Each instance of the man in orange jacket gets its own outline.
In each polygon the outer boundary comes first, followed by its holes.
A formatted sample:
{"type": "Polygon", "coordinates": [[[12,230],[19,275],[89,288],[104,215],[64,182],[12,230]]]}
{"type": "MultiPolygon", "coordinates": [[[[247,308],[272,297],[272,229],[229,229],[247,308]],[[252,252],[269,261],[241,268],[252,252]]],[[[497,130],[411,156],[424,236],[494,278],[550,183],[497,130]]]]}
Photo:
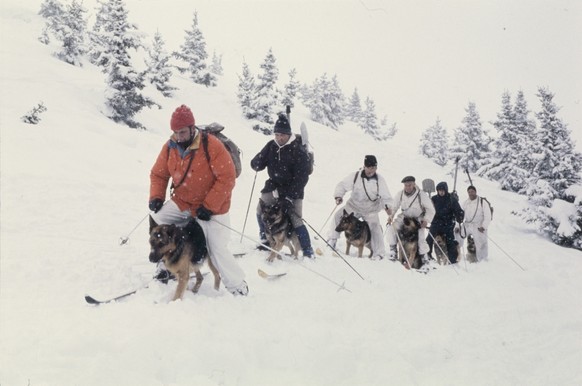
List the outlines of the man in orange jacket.
{"type": "MultiPolygon", "coordinates": [[[[227,290],[235,295],[248,295],[248,286],[244,279],[244,273],[228,248],[230,217],[228,212],[231,204],[231,196],[235,183],[235,169],[230,155],[222,143],[214,136],[201,133],[195,126],[195,120],[191,110],[186,105],[182,105],[173,112],[170,123],[173,134],[164,145],[150,173],[150,192],[149,207],[154,213],[150,216],[154,224],[175,224],[182,227],[186,226],[193,218],[197,219],[205,235],[210,259],[218,270],[227,290]],[[164,202],[170,177],[172,181],[170,200],[164,202]]],[[[161,265],[157,277],[162,278],[170,273],[161,265]]]]}

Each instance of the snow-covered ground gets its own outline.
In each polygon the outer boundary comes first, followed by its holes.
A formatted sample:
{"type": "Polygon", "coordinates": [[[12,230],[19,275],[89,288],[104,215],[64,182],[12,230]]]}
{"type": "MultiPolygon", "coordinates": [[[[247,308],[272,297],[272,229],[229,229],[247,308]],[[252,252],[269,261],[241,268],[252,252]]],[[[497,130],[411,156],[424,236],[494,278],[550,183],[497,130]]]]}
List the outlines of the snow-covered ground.
{"type": "MultiPolygon", "coordinates": [[[[174,81],[181,89],[173,99],[156,98],[163,108],[144,112],[137,118],[150,129],[139,132],[113,123],[103,115],[104,76],[93,67],[75,68],[51,57],[51,49],[35,41],[43,26],[34,7],[11,0],[2,2],[0,60],[1,123],[0,385],[548,385],[582,385],[582,254],[576,250],[560,248],[537,234],[509,212],[525,204],[524,197],[498,190],[496,184],[475,177],[474,184],[495,206],[495,217],[490,228],[490,261],[478,264],[459,263],[457,267],[444,267],[425,275],[409,271],[392,262],[346,257],[363,280],[344,261],[327,253],[314,261],[265,263],[265,253],[254,251],[253,242],[234,233],[229,241],[232,252],[249,252],[237,261],[246,273],[250,296],[235,298],[222,288],[216,293],[207,279],[197,296],[188,292],[182,301],[168,303],[176,284],[154,284],[123,301],[96,307],[84,303],[85,293],[104,300],[145,284],[155,268],[149,263],[146,223],[150,168],[169,133],[170,112],[183,102],[191,106],[199,124],[219,120],[244,152],[244,168],[233,193],[231,226],[241,232],[255,176],[247,163],[270,138],[251,131],[240,117],[234,94],[237,66],[217,89],[199,88],[178,77],[174,81]],[[26,125],[18,119],[42,99],[48,109],[39,125],[26,125]],[[256,275],[259,268],[271,273],[288,272],[286,276],[271,282],[256,275]],[[119,238],[129,236],[129,243],[120,247],[119,238]]],[[[393,195],[401,188],[400,179],[407,174],[454,184],[447,170],[417,156],[417,138],[411,139],[401,132],[394,140],[378,144],[348,124],[337,132],[311,122],[301,106],[292,113],[292,126],[296,132],[302,120],[307,124],[316,157],[316,167],[307,188],[304,210],[306,222],[319,231],[335,206],[332,195],[336,182],[362,165],[364,154],[375,154],[393,195]]],[[[256,239],[257,227],[253,213],[266,173],[258,173],[245,235],[256,239]]],[[[130,21],[143,14],[150,1],[130,1],[130,21]]],[[[465,200],[466,176],[459,175],[458,184],[461,200],[465,200]]],[[[191,9],[171,11],[187,21],[191,9]]],[[[315,247],[325,248],[312,232],[315,247]]]]}

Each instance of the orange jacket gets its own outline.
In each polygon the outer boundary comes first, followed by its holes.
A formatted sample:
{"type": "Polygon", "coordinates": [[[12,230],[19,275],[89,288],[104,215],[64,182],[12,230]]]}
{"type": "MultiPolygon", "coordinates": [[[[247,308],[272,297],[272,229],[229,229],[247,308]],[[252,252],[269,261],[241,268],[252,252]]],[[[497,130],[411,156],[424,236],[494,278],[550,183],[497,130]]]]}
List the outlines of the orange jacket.
{"type": "Polygon", "coordinates": [[[180,210],[189,210],[192,216],[196,216],[196,210],[202,205],[208,209],[214,214],[226,214],[230,207],[232,191],[235,185],[235,169],[230,155],[220,140],[212,135],[206,134],[208,141],[208,153],[210,157],[210,164],[207,160],[201,140],[200,132],[198,129],[195,138],[191,146],[181,155],[173,136],[163,147],[150,173],[150,200],[157,198],[165,200],[169,179],[172,178],[174,184],[178,184],[187,172],[186,179],[174,190],[172,198],[180,210]],[[186,170],[191,158],[193,157],[189,170],[186,170]]]}

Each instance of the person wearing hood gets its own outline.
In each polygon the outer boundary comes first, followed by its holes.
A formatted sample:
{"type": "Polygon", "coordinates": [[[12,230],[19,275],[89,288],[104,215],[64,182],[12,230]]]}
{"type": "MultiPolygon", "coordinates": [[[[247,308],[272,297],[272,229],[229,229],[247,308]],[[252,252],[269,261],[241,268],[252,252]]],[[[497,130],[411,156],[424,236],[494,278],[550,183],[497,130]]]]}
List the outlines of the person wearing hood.
{"type": "Polygon", "coordinates": [[[429,250],[428,244],[426,242],[425,229],[432,220],[434,216],[435,212],[434,206],[428,195],[423,191],[419,187],[415,182],[415,177],[411,176],[406,176],[400,181],[404,184],[404,188],[395,195],[392,215],[388,217],[388,224],[393,225],[387,228],[387,237],[390,248],[390,259],[397,259],[397,243],[398,241],[396,232],[400,230],[403,225],[403,221],[404,217],[409,217],[416,218],[420,224],[420,228],[418,232],[418,253],[424,261],[429,250]],[[394,220],[393,217],[399,209],[401,212],[394,220]]]}
{"type": "MultiPolygon", "coordinates": [[[[304,257],[314,258],[309,233],[302,219],[302,210],[305,187],[309,179],[309,160],[307,152],[300,140],[292,132],[288,119],[284,114],[280,114],[274,126],[274,139],[269,141],[263,148],[251,161],[251,168],[257,172],[267,169],[268,177],[261,192],[261,200],[267,205],[272,205],[279,201],[285,206],[290,216],[293,227],[299,239],[304,257]]],[[[256,214],[262,245],[269,247],[265,232],[265,228],[261,218],[261,207],[259,203],[256,214]]]]}
{"type": "Polygon", "coordinates": [[[429,234],[427,238],[427,242],[429,247],[429,258],[432,258],[432,254],[434,239],[437,235],[441,235],[445,237],[447,249],[446,253],[451,264],[456,263],[458,256],[457,243],[454,232],[455,222],[463,223],[464,212],[460,206],[459,202],[448,191],[448,186],[446,182],[439,182],[436,187],[437,195],[431,197],[435,209],[435,213],[429,229],[429,234]]]}

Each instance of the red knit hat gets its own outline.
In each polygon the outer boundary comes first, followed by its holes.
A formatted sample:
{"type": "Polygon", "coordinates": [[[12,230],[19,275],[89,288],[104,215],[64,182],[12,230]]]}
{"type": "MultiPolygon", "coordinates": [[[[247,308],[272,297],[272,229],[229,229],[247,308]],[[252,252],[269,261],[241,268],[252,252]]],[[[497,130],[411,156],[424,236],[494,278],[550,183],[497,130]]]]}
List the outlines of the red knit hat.
{"type": "Polygon", "coordinates": [[[184,127],[191,126],[195,126],[195,120],[192,112],[189,107],[185,105],[182,105],[176,109],[172,115],[170,125],[171,123],[171,130],[176,131],[184,127]]]}

